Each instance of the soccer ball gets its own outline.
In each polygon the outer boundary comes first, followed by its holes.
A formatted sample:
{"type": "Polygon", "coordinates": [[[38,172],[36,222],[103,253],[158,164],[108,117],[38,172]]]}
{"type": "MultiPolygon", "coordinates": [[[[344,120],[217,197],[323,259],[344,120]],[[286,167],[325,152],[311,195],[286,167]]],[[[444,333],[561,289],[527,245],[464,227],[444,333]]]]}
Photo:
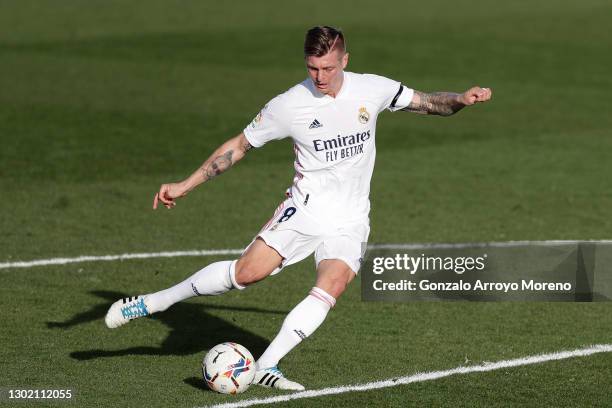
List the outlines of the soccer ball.
{"type": "Polygon", "coordinates": [[[231,342],[227,342],[216,345],[207,353],[202,362],[202,367],[203,377],[210,389],[217,392],[225,394],[235,394],[244,392],[251,384],[255,376],[256,369],[254,359],[252,355],[246,348],[239,344],[231,342]]]}

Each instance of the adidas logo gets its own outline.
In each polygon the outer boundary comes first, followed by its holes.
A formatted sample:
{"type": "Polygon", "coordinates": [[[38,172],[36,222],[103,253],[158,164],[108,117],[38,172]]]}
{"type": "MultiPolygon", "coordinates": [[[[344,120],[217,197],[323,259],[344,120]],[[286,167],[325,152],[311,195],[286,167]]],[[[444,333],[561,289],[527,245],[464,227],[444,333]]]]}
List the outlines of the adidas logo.
{"type": "Polygon", "coordinates": [[[295,333],[303,340],[307,337],[303,331],[299,330],[294,330],[295,333]]]}
{"type": "Polygon", "coordinates": [[[313,129],[322,127],[323,126],[317,119],[313,119],[315,120],[310,124],[309,129],[313,129]]]}

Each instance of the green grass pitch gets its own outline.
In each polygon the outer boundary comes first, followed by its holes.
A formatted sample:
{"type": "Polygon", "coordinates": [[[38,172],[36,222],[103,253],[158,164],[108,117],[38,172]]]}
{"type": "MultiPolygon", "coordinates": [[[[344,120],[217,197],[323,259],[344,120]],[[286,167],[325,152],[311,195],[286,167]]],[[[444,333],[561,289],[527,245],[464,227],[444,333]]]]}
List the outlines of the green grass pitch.
{"type": "MultiPolygon", "coordinates": [[[[275,142],[253,152],[233,170],[182,200],[174,211],[151,211],[152,196],[161,183],[185,178],[223,141],[241,131],[266,101],[306,77],[301,52],[304,30],[320,23],[344,28],[351,57],[348,70],[386,75],[421,91],[461,91],[476,84],[493,88],[494,102],[467,109],[450,118],[384,113],[379,118],[376,168],[372,184],[371,243],[442,242],[609,238],[612,227],[612,134],[609,17],[612,11],[610,1],[523,1],[337,2],[87,1],[0,1],[0,262],[121,253],[244,247],[272,213],[292,178],[292,151],[290,141],[275,142]]],[[[259,355],[273,337],[285,316],[315,282],[311,258],[245,291],[214,298],[193,299],[115,331],[104,328],[103,314],[114,299],[164,288],[219,258],[205,257],[91,263],[0,270],[0,388],[74,387],[78,407],[191,407],[280,394],[256,387],[236,398],[205,391],[199,377],[200,360],[211,345],[228,340],[238,341],[259,355]]],[[[322,327],[282,362],[281,369],[310,388],[359,383],[472,364],[612,342],[609,303],[361,303],[358,279],[341,299],[322,327]]],[[[294,401],[283,406],[612,406],[612,355],[605,353],[588,357],[455,377],[380,390],[294,401]]],[[[56,402],[35,402],[28,406],[61,406],[56,402]]]]}

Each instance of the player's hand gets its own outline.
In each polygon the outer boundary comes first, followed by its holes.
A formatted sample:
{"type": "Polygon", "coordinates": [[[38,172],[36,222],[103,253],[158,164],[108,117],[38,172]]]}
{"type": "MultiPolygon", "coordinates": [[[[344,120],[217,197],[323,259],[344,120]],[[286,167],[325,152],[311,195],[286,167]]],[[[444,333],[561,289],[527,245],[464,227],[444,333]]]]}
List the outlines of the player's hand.
{"type": "Polygon", "coordinates": [[[159,192],[155,194],[153,202],[153,209],[157,209],[159,201],[165,206],[165,207],[169,209],[173,208],[176,204],[175,199],[185,196],[187,194],[188,190],[184,188],[181,183],[170,183],[161,185],[159,192]]]}
{"type": "Polygon", "coordinates": [[[467,106],[472,105],[479,102],[485,102],[491,99],[492,95],[492,92],[490,88],[473,87],[461,94],[460,98],[462,103],[467,106]]]}

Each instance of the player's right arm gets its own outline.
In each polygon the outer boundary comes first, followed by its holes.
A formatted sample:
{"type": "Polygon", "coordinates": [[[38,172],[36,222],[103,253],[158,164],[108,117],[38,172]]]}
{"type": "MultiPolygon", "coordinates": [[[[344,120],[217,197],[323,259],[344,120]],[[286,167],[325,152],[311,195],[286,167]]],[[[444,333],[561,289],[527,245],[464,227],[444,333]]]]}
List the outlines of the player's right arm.
{"type": "Polygon", "coordinates": [[[251,145],[243,133],[240,134],[224,143],[189,177],[181,182],[165,184],[161,186],[159,192],[155,195],[153,203],[153,209],[157,208],[159,202],[169,209],[176,205],[175,199],[183,197],[200,184],[210,180],[226,171],[233,165],[244,157],[247,152],[251,149],[251,145]]]}

